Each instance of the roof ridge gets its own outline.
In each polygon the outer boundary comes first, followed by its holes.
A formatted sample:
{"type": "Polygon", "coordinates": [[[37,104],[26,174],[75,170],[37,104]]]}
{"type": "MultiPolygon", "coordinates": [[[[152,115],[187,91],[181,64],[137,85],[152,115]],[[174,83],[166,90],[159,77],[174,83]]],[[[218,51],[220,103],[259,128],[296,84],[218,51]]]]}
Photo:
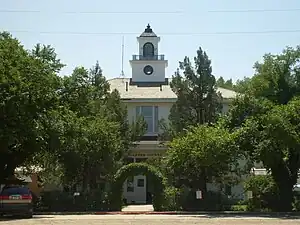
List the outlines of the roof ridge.
{"type": "Polygon", "coordinates": [[[127,78],[117,77],[113,77],[115,78],[107,79],[107,81],[108,81],[120,79],[126,79],[127,80],[131,78],[127,78]]]}

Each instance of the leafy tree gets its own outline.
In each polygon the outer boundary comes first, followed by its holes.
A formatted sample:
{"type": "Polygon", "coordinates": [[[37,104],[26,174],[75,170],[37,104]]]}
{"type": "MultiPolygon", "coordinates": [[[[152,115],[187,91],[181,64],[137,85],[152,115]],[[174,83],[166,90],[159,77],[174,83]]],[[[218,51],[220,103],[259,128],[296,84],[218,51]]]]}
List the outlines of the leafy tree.
{"type": "Polygon", "coordinates": [[[235,145],[235,134],[219,126],[214,127],[205,125],[200,125],[189,130],[185,136],[174,138],[166,155],[165,161],[166,169],[171,179],[174,183],[176,187],[184,185],[191,188],[202,190],[204,198],[207,191],[207,182],[213,182],[224,176],[228,175],[234,168],[234,166],[237,162],[238,153],[237,148],[235,145]]]}
{"type": "MultiPolygon", "coordinates": [[[[63,79],[63,87],[61,90],[61,98],[62,104],[68,107],[74,114],[76,123],[70,127],[70,131],[63,135],[65,137],[70,137],[65,140],[66,144],[61,147],[64,154],[60,156],[60,161],[64,166],[66,174],[64,182],[73,185],[81,183],[84,190],[89,186],[96,187],[96,179],[100,174],[102,178],[109,180],[111,176],[123,163],[123,159],[132,143],[139,135],[144,132],[144,124],[140,121],[130,124],[127,117],[127,110],[125,106],[121,101],[118,91],[114,90],[110,90],[109,84],[103,75],[98,61],[95,66],[89,71],[84,68],[75,68],[72,75],[63,79]],[[102,136],[98,132],[100,132],[95,124],[97,122],[99,128],[103,129],[107,134],[114,133],[111,137],[111,142],[114,142],[114,147],[110,148],[108,143],[102,145],[95,143],[92,148],[89,143],[97,136],[100,142],[102,136]],[[100,154],[101,151],[102,156],[97,158],[88,156],[91,154],[100,154]],[[83,168],[74,166],[80,164],[83,168]],[[76,126],[81,123],[81,127],[76,126]],[[108,124],[114,124],[113,127],[108,124]]],[[[105,139],[103,137],[102,144],[105,139]]]]}
{"type": "Polygon", "coordinates": [[[287,104],[294,96],[298,96],[300,92],[300,68],[299,64],[300,56],[300,45],[295,48],[287,47],[281,54],[275,55],[270,54],[266,54],[262,63],[256,62],[254,67],[256,72],[251,81],[249,92],[252,96],[257,97],[263,97],[268,99],[276,104],[287,104]]]}
{"type": "Polygon", "coordinates": [[[222,76],[218,78],[216,82],[217,86],[220,87],[224,87],[225,83],[225,81],[223,77],[222,76]]]}
{"type": "Polygon", "coordinates": [[[299,116],[300,106],[300,99],[299,98],[289,102],[287,105],[277,105],[265,114],[247,119],[243,127],[239,129],[239,144],[254,160],[263,162],[265,168],[271,171],[271,174],[278,187],[279,193],[279,202],[277,205],[279,211],[288,211],[292,209],[293,192],[292,190],[297,181],[298,176],[298,172],[300,168],[300,141],[299,128],[300,120],[299,116]]]}
{"type": "Polygon", "coordinates": [[[219,87],[231,90],[235,90],[235,85],[232,80],[233,79],[226,80],[226,82],[222,76],[218,78],[216,82],[216,85],[219,87]]]}
{"type": "Polygon", "coordinates": [[[276,208],[278,204],[278,189],[277,185],[271,175],[256,175],[255,176],[251,176],[245,181],[244,186],[245,191],[251,191],[252,193],[252,198],[247,201],[247,206],[248,210],[252,211],[270,209],[273,211],[277,209],[276,208]]]}
{"type": "Polygon", "coordinates": [[[44,150],[45,145],[45,140],[41,134],[44,128],[42,122],[42,118],[46,117],[47,111],[57,108],[58,98],[57,91],[60,83],[58,78],[55,73],[37,55],[33,55],[26,51],[20,43],[8,33],[1,33],[0,36],[0,94],[0,144],[1,148],[0,165],[0,181],[14,175],[14,168],[23,163],[37,152],[44,150]]]}
{"type": "Polygon", "coordinates": [[[194,67],[187,56],[180,64],[180,68],[183,72],[183,77],[180,73],[179,68],[173,77],[170,84],[172,89],[177,96],[177,102],[172,106],[169,117],[170,124],[169,128],[176,133],[182,132],[182,131],[190,126],[194,126],[198,124],[213,123],[215,122],[222,109],[221,99],[222,100],[221,94],[217,92],[216,82],[215,78],[212,74],[211,61],[203,50],[200,47],[195,58],[194,56],[195,67],[194,67]]]}
{"type": "Polygon", "coordinates": [[[228,115],[226,124],[232,129],[240,127],[241,137],[240,144],[245,154],[249,154],[253,160],[263,162],[265,168],[270,169],[273,177],[279,189],[280,202],[278,210],[285,211],[291,209],[292,195],[292,187],[295,183],[299,168],[298,143],[298,138],[296,134],[299,121],[294,117],[298,111],[298,100],[292,100],[295,96],[299,96],[299,69],[300,47],[292,48],[288,47],[279,55],[266,54],[262,63],[256,63],[254,67],[256,71],[255,75],[247,83],[247,87],[244,95],[240,96],[233,104],[228,115]]]}
{"type": "Polygon", "coordinates": [[[237,80],[235,84],[234,85],[234,91],[236,91],[238,93],[244,93],[248,90],[251,79],[252,78],[246,77],[245,77],[241,80],[237,80]]]}
{"type": "Polygon", "coordinates": [[[47,65],[50,73],[58,73],[65,65],[61,63],[61,60],[57,58],[57,54],[55,53],[55,49],[53,48],[49,45],[46,46],[46,45],[37,44],[34,48],[30,53],[32,56],[41,60],[43,64],[47,65]]]}
{"type": "Polygon", "coordinates": [[[266,99],[262,98],[256,98],[252,96],[245,94],[247,95],[241,95],[234,99],[227,114],[222,118],[223,126],[224,126],[230,129],[235,129],[242,126],[246,120],[246,119],[254,117],[258,115],[260,115],[264,114],[274,107],[274,104],[270,101],[266,99]]]}
{"type": "Polygon", "coordinates": [[[231,91],[234,87],[234,85],[232,79],[227,80],[224,84],[224,88],[231,89],[231,91]]]}

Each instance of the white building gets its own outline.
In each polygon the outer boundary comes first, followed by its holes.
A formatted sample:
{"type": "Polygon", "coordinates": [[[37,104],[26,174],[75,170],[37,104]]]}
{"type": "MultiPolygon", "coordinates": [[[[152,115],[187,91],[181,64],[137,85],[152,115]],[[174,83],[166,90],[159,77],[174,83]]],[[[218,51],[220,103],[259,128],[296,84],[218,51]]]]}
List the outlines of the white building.
{"type": "MultiPolygon", "coordinates": [[[[168,120],[170,110],[177,97],[171,89],[169,84],[170,80],[166,77],[165,70],[168,65],[168,62],[164,55],[160,55],[159,48],[160,38],[153,31],[149,25],[137,39],[139,46],[138,55],[134,55],[130,61],[132,69],[132,78],[117,78],[109,80],[111,86],[111,90],[116,89],[119,91],[122,99],[127,104],[129,121],[134,121],[138,115],[142,115],[147,123],[147,131],[142,141],[138,142],[136,147],[130,150],[129,162],[140,162],[145,160],[150,157],[158,157],[163,155],[166,149],[158,145],[157,139],[159,131],[158,122],[162,119],[168,120]]],[[[135,176],[137,177],[127,179],[124,185],[124,196],[127,200],[127,202],[144,203],[148,202],[148,189],[151,184],[147,184],[147,179],[143,176],[135,176]]],[[[228,109],[228,105],[237,94],[230,90],[219,88],[224,100],[223,105],[223,110],[225,113],[228,109]]]]}

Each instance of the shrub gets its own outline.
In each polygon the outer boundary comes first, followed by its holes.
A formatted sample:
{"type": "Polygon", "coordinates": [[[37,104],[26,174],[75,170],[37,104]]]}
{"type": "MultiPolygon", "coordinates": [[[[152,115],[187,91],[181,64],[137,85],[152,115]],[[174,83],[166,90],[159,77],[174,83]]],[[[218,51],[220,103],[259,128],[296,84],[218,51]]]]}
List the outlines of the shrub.
{"type": "Polygon", "coordinates": [[[165,195],[164,193],[165,199],[163,206],[163,210],[168,211],[178,211],[182,209],[179,203],[180,193],[181,195],[181,190],[177,188],[169,186],[165,189],[165,195]]]}
{"type": "Polygon", "coordinates": [[[230,210],[232,203],[235,200],[227,199],[229,198],[220,192],[210,191],[209,190],[206,194],[203,199],[196,199],[196,191],[192,189],[185,189],[179,194],[181,194],[179,200],[179,204],[183,210],[188,211],[215,211],[230,210]]]}
{"type": "Polygon", "coordinates": [[[244,187],[246,192],[247,191],[252,191],[252,198],[247,201],[247,209],[250,211],[274,211],[276,208],[277,203],[278,205],[278,189],[276,184],[273,179],[270,175],[259,175],[255,176],[251,176],[248,180],[246,180],[244,187]]]}
{"type": "Polygon", "coordinates": [[[231,208],[232,211],[247,211],[248,210],[248,206],[247,205],[243,205],[237,204],[239,205],[232,205],[231,208]]]}
{"type": "Polygon", "coordinates": [[[73,196],[73,193],[57,191],[50,192],[43,192],[35,209],[37,211],[55,212],[90,211],[108,211],[108,204],[107,193],[98,191],[91,192],[87,194],[78,196],[73,196]]]}
{"type": "Polygon", "coordinates": [[[297,192],[293,195],[295,195],[294,200],[292,204],[293,208],[293,211],[298,211],[296,212],[300,211],[300,198],[299,191],[297,194],[297,192]]]}

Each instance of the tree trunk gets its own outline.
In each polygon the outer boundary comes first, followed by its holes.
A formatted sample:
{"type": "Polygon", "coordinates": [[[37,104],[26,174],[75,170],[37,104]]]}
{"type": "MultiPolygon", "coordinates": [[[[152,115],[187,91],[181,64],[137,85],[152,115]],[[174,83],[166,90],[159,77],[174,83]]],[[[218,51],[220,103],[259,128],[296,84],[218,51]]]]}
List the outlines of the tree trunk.
{"type": "Polygon", "coordinates": [[[288,181],[285,182],[283,179],[279,185],[278,183],[279,193],[279,202],[277,206],[278,208],[276,209],[280,212],[288,212],[292,211],[293,193],[293,185],[290,185],[288,181]]]}
{"type": "Polygon", "coordinates": [[[293,193],[293,185],[296,183],[297,177],[293,176],[291,176],[287,167],[283,165],[282,166],[278,165],[278,167],[273,169],[272,170],[272,175],[278,187],[279,192],[278,195],[278,203],[275,207],[277,211],[283,212],[287,212],[292,211],[293,193]]]}

